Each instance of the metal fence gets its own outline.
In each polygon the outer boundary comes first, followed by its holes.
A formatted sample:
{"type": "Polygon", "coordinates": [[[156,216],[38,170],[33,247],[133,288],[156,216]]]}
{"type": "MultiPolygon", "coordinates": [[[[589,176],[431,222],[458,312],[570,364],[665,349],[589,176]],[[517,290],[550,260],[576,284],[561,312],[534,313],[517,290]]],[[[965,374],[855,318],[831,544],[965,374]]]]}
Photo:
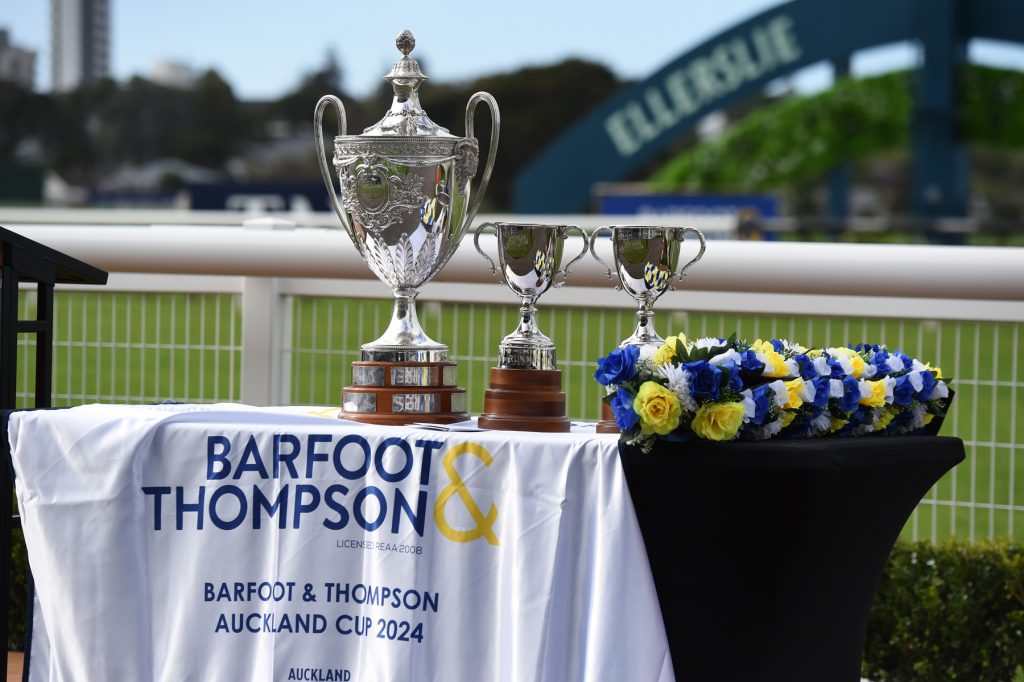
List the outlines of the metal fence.
{"type": "MultiPolygon", "coordinates": [[[[877,341],[942,367],[958,392],[942,433],[964,438],[969,458],[930,490],[904,531],[905,537],[937,540],[953,535],[973,539],[1007,536],[1024,541],[1024,460],[1017,462],[1024,440],[1016,425],[1024,422],[1024,363],[1019,358],[1024,309],[1024,251],[1017,249],[811,245],[757,245],[717,243],[681,289],[659,300],[657,326],[663,335],[682,331],[691,336],[787,337],[811,346],[877,341]]],[[[101,267],[116,265],[109,286],[99,291],[68,287],[57,291],[54,348],[54,403],[183,401],[337,405],[360,345],[381,333],[391,312],[388,291],[374,280],[335,231],[293,252],[281,245],[307,237],[292,232],[235,230],[238,243],[215,259],[204,253],[189,261],[157,232],[121,233],[117,249],[106,242],[83,252],[35,227],[29,236],[101,267]],[[275,265],[246,252],[274,249],[275,265]],[[130,274],[146,270],[169,274],[130,274]]],[[[513,294],[494,283],[464,247],[436,283],[426,286],[419,314],[428,334],[449,344],[473,412],[479,412],[499,340],[516,324],[513,294]]],[[[540,326],[557,344],[570,417],[595,419],[601,392],[591,377],[594,361],[632,331],[631,300],[613,289],[595,265],[582,265],[569,286],[540,298],[540,326]]],[[[32,315],[34,293],[28,289],[21,294],[22,318],[32,315]]],[[[26,401],[33,388],[31,372],[23,372],[19,396],[26,401]]],[[[184,232],[182,249],[195,248],[200,235],[184,232]]],[[[31,363],[32,348],[24,346],[20,359],[31,363]]]]}

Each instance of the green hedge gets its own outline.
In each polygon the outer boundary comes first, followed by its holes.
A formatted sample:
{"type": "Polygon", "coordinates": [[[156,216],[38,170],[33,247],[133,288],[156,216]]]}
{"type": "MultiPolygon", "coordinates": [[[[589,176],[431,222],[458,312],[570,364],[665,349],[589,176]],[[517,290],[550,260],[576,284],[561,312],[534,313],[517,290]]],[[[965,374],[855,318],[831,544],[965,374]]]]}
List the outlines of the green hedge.
{"type": "Polygon", "coordinates": [[[1022,674],[1019,668],[1024,666],[1024,547],[1003,543],[967,543],[951,541],[936,545],[926,542],[897,544],[885,568],[869,619],[863,675],[874,682],[944,682],[950,680],[965,680],[971,682],[1012,682],[1022,674]]]}

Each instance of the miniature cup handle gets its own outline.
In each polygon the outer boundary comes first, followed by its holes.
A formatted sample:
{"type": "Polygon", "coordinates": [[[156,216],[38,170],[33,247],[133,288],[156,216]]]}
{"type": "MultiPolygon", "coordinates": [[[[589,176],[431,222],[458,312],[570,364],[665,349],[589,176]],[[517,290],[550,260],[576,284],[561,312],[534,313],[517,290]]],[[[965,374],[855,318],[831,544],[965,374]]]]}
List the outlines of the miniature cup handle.
{"type": "MultiPolygon", "coordinates": [[[[704,235],[698,229],[691,227],[685,227],[681,228],[677,228],[674,237],[681,243],[683,242],[687,233],[692,233],[696,235],[700,243],[700,247],[698,253],[693,259],[686,263],[674,277],[676,281],[680,280],[684,277],[687,270],[702,258],[706,249],[706,243],[704,235]]],[[[673,285],[672,290],[676,289],[673,285]]]]}
{"type": "Polygon", "coordinates": [[[560,272],[562,276],[560,280],[554,283],[555,288],[560,288],[565,285],[565,280],[570,273],[571,275],[570,267],[584,257],[588,249],[589,242],[588,237],[583,229],[576,225],[568,225],[564,226],[560,226],[558,232],[558,237],[564,240],[570,231],[574,230],[578,231],[583,240],[583,248],[580,253],[567,263],[565,267],[560,272]]]}
{"type": "Polygon", "coordinates": [[[491,274],[496,274],[497,270],[496,266],[493,260],[484,252],[479,243],[479,238],[484,228],[489,227],[496,227],[494,223],[487,222],[479,225],[474,232],[474,245],[476,250],[489,262],[491,274]]]}

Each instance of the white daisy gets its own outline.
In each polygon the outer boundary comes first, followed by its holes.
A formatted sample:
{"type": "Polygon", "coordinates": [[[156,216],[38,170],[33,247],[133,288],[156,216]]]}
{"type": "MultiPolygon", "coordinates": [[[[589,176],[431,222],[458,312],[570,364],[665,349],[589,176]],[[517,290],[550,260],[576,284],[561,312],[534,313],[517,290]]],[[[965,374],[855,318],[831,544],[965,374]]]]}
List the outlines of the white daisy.
{"type": "Polygon", "coordinates": [[[665,364],[658,368],[657,373],[668,381],[668,388],[676,394],[682,408],[686,412],[696,412],[698,407],[691,393],[690,384],[690,375],[688,371],[682,367],[669,364],[665,364]]]}

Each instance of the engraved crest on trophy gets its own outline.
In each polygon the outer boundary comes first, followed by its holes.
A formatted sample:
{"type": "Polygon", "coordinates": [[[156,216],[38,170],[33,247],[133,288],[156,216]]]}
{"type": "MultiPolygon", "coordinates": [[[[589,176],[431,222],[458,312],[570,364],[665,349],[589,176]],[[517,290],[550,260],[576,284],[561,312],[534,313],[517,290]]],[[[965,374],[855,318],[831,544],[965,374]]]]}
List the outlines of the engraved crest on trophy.
{"type": "Polygon", "coordinates": [[[395,41],[401,55],[385,78],[395,90],[391,107],[382,119],[359,135],[347,135],[345,108],[337,96],[325,95],[317,104],[314,115],[314,132],[319,166],[334,209],[363,260],[379,279],[392,288],[395,301],[389,326],[379,338],[361,346],[361,360],[352,364],[352,385],[343,388],[341,418],[380,424],[423,422],[450,423],[467,419],[464,389],[456,387],[456,364],[448,360],[448,347],[428,337],[417,319],[415,301],[421,287],[437,275],[454,253],[477,212],[494,165],[500,125],[499,112],[494,98],[486,92],[474,93],[466,106],[465,137],[458,137],[431,121],[420,105],[418,91],[426,77],[410,54],[416,43],[410,31],[403,31],[395,41]],[[480,101],[488,105],[492,118],[490,149],[477,192],[471,192],[471,182],[478,168],[479,144],[473,134],[473,116],[480,101]],[[334,106],[340,123],[330,162],[340,182],[340,198],[335,192],[328,160],[323,153],[323,113],[328,106],[334,106]]]}

